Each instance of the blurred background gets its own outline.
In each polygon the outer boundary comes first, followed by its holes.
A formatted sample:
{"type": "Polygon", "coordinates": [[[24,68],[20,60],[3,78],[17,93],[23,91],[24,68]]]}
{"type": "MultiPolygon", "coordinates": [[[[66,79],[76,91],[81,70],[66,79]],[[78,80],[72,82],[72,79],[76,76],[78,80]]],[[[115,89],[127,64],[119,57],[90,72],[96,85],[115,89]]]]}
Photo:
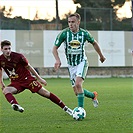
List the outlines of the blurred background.
{"type": "Polygon", "coordinates": [[[37,0],[39,1],[33,0],[1,0],[0,3],[0,29],[6,29],[25,30],[38,29],[42,30],[46,29],[50,30],[55,29],[61,29],[67,27],[67,21],[66,19],[69,14],[76,12],[80,13],[82,17],[81,26],[82,27],[91,30],[119,30],[130,31],[132,30],[131,21],[132,15],[131,4],[131,0],[100,0],[102,1],[94,0],[96,1],[90,0],[37,0]]]}
{"type": "Polygon", "coordinates": [[[132,68],[133,64],[133,58],[132,54],[133,48],[133,34],[132,5],[133,1],[129,0],[79,0],[22,0],[0,0],[0,40],[4,40],[7,39],[11,41],[13,45],[12,50],[23,53],[27,57],[29,61],[36,69],[42,76],[68,76],[67,69],[66,70],[67,65],[64,54],[63,48],[62,46],[59,52],[61,57],[62,63],[62,68],[56,73],[53,68],[54,64],[54,60],[51,49],[54,43],[55,38],[62,29],[68,27],[67,22],[67,16],[72,13],[78,12],[81,16],[81,27],[90,31],[90,32],[99,43],[102,50],[107,59],[105,63],[101,64],[99,61],[99,58],[94,50],[91,45],[86,45],[86,53],[88,57],[90,64],[90,68],[88,72],[88,76],[133,76],[133,72],[132,68]]]}

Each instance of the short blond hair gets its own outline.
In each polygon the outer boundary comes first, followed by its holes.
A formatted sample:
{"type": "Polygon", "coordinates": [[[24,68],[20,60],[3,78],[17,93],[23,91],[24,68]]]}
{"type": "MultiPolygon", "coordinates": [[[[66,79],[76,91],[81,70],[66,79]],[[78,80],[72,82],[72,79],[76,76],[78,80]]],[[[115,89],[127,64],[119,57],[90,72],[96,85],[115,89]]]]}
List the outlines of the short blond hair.
{"type": "Polygon", "coordinates": [[[69,18],[75,16],[80,22],[81,18],[80,14],[76,13],[72,14],[71,14],[67,17],[69,18]]]}

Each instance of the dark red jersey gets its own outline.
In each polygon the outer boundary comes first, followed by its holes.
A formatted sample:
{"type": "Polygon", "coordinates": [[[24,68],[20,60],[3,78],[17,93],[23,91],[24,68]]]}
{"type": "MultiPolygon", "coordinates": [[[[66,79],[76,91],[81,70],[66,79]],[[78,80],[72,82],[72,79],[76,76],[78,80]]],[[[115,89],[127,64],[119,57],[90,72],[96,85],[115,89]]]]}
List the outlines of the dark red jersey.
{"type": "Polygon", "coordinates": [[[31,75],[30,71],[26,69],[27,64],[28,66],[28,62],[27,59],[23,56],[25,55],[19,54],[21,53],[11,52],[11,59],[9,60],[6,59],[8,58],[5,58],[3,54],[0,56],[0,68],[3,68],[4,69],[6,73],[9,77],[11,80],[12,81],[22,81],[27,78],[30,77],[31,77],[31,75]]]}

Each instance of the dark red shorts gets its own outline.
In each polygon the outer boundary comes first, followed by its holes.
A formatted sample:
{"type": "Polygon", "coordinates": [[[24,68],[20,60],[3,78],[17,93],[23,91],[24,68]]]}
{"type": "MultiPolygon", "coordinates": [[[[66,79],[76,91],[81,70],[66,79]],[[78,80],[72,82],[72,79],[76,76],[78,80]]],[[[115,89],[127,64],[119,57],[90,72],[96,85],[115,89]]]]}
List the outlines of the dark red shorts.
{"type": "Polygon", "coordinates": [[[15,87],[18,91],[18,93],[24,91],[25,89],[29,89],[32,93],[38,92],[42,87],[41,83],[40,83],[33,77],[27,77],[29,78],[19,81],[12,81],[10,85],[7,86],[10,86],[15,87]]]}

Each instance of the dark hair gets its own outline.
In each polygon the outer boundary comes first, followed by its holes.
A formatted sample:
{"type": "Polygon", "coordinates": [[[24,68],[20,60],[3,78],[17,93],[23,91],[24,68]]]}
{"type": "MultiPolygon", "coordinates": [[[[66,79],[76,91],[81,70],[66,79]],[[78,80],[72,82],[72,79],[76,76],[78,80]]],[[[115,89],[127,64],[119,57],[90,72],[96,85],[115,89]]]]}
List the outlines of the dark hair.
{"type": "Polygon", "coordinates": [[[68,18],[71,17],[75,16],[78,20],[81,20],[81,18],[80,14],[76,13],[72,14],[71,13],[68,17],[68,18]]]}
{"type": "Polygon", "coordinates": [[[5,46],[10,46],[11,44],[11,42],[7,40],[5,40],[1,42],[1,49],[5,46]]]}

